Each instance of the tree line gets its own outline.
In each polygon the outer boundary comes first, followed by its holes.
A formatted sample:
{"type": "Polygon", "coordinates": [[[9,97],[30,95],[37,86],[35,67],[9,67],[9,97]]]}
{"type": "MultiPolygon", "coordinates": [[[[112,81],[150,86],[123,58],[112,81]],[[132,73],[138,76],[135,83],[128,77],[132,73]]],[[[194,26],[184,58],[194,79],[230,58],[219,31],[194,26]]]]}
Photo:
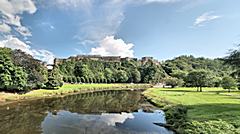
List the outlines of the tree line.
{"type": "Polygon", "coordinates": [[[48,71],[47,67],[40,61],[35,59],[30,55],[20,50],[12,50],[9,48],[0,48],[0,90],[9,91],[25,91],[33,89],[48,88],[53,88],[61,85],[61,76],[57,78],[54,73],[54,72],[58,74],[59,73],[55,71],[55,69],[52,71],[48,71]],[[57,84],[54,85],[54,84],[57,80],[57,84]]]}
{"type": "Polygon", "coordinates": [[[157,83],[161,79],[165,77],[165,72],[162,67],[163,66],[153,63],[155,62],[150,60],[144,64],[142,64],[138,61],[132,60],[127,60],[119,62],[96,61],[95,60],[85,59],[84,59],[80,61],[66,61],[62,63],[58,64],[59,70],[60,70],[60,74],[64,76],[63,78],[64,82],[73,83],[157,83]]]}
{"type": "Polygon", "coordinates": [[[174,87],[178,86],[191,87],[197,87],[198,91],[202,91],[202,87],[223,87],[230,90],[231,89],[239,88],[240,76],[240,49],[232,50],[228,56],[221,59],[210,59],[201,57],[196,59],[194,56],[180,56],[171,60],[167,60],[157,65],[153,60],[149,60],[145,63],[134,60],[125,60],[117,62],[99,61],[87,59],[87,58],[80,61],[74,60],[68,60],[55,65],[53,69],[49,70],[47,68],[42,62],[33,58],[32,56],[25,53],[20,50],[12,50],[8,48],[0,48],[0,90],[7,90],[16,91],[45,88],[54,88],[62,86],[63,82],[68,83],[154,83],[163,83],[168,86],[174,87]]]}
{"type": "Polygon", "coordinates": [[[189,87],[197,87],[197,91],[202,91],[203,86],[204,87],[222,87],[229,90],[238,88],[239,90],[240,88],[240,84],[239,86],[240,80],[239,78],[240,74],[240,68],[239,70],[240,62],[240,50],[238,49],[239,50],[234,50],[230,52],[229,56],[219,59],[221,58],[215,59],[211,59],[200,57],[201,58],[196,58],[192,56],[182,56],[175,58],[171,60],[168,60],[163,63],[163,67],[166,73],[167,73],[167,77],[164,80],[166,84],[172,87],[180,86],[189,87]]]}

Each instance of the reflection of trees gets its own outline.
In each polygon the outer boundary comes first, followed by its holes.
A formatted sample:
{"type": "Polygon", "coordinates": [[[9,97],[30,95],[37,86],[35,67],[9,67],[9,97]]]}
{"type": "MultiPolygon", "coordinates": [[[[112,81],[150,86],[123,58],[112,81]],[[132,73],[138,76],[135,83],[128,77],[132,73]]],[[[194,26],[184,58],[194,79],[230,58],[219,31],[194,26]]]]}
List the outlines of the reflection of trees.
{"type": "Polygon", "coordinates": [[[71,112],[82,113],[82,114],[87,113],[91,114],[92,113],[96,113],[96,114],[104,112],[115,113],[119,113],[124,111],[127,112],[131,112],[139,109],[139,103],[143,101],[142,97],[140,92],[134,91],[104,91],[100,92],[88,93],[68,96],[60,98],[55,98],[31,101],[18,104],[11,104],[7,106],[0,107],[0,133],[17,134],[28,134],[41,133],[41,128],[40,130],[41,123],[44,119],[47,114],[47,111],[54,112],[52,111],[67,110],[71,112]],[[9,110],[6,108],[9,107],[9,110]]]}

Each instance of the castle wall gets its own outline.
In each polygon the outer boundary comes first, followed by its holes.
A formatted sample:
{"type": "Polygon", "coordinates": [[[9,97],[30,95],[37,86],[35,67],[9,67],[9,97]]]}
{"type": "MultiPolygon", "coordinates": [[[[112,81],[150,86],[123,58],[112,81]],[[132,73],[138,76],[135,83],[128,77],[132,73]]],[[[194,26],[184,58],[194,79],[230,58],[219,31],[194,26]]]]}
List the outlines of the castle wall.
{"type": "Polygon", "coordinates": [[[132,61],[130,60],[137,61],[141,62],[141,64],[145,64],[146,62],[151,61],[157,65],[160,65],[160,63],[157,59],[156,61],[153,57],[143,57],[143,58],[139,60],[136,58],[129,58],[131,57],[122,58],[119,56],[108,56],[92,55],[79,55],[75,57],[72,56],[66,59],[62,59],[56,58],[54,61],[54,65],[60,64],[67,61],[80,61],[85,59],[97,61],[115,62],[128,61],[132,61]]]}

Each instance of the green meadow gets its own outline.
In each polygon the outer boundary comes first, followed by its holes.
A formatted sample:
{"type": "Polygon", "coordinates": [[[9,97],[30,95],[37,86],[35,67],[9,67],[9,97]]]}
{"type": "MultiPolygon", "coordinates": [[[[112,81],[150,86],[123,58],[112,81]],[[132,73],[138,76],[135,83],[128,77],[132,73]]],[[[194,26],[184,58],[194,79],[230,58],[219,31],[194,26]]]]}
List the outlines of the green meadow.
{"type": "Polygon", "coordinates": [[[228,92],[221,88],[203,88],[203,92],[198,92],[197,93],[196,88],[172,88],[174,89],[166,88],[152,88],[145,91],[144,95],[151,99],[153,102],[160,106],[168,105],[174,105],[179,104],[185,106],[187,109],[187,121],[192,122],[196,121],[201,122],[218,121],[220,120],[232,125],[239,129],[240,125],[240,91],[234,90],[236,91],[228,92]]]}
{"type": "Polygon", "coordinates": [[[63,86],[58,89],[51,90],[45,89],[33,90],[27,93],[23,94],[17,94],[0,92],[0,101],[4,102],[11,101],[21,100],[36,99],[46,97],[55,97],[67,95],[75,93],[86,92],[90,92],[102,90],[116,90],[135,89],[145,89],[150,87],[150,85],[148,84],[64,84],[63,86]]]}

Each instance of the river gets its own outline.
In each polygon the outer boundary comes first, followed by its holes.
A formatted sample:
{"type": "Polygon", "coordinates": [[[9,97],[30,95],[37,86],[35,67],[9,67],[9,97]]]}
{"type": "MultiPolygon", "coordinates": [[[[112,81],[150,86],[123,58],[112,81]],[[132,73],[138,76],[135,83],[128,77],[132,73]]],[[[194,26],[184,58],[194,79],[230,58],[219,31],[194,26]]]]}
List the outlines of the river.
{"type": "Polygon", "coordinates": [[[164,112],[156,108],[145,100],[140,91],[119,91],[113,90],[111,91],[102,91],[90,93],[85,93],[55,98],[50,98],[35,100],[21,102],[5,105],[0,107],[0,134],[170,134],[174,133],[153,123],[165,123],[164,112]]]}

